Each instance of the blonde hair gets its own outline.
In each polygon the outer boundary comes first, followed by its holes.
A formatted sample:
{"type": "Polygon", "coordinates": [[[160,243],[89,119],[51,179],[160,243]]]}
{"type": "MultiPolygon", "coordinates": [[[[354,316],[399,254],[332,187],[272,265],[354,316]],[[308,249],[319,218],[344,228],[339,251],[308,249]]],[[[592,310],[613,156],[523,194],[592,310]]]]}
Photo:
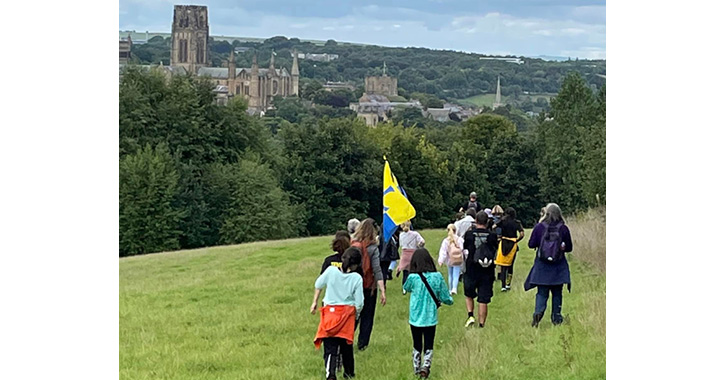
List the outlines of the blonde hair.
{"type": "Polygon", "coordinates": [[[453,243],[457,245],[455,231],[456,233],[456,228],[454,224],[449,224],[447,227],[448,234],[447,238],[449,242],[449,243],[453,243]]]}
{"type": "Polygon", "coordinates": [[[400,225],[403,231],[405,232],[409,232],[411,227],[411,223],[410,220],[408,220],[400,225]]]}
{"type": "Polygon", "coordinates": [[[495,205],[492,210],[492,214],[499,214],[503,215],[504,213],[504,212],[503,208],[499,205],[495,205]]]}
{"type": "Polygon", "coordinates": [[[371,218],[367,218],[361,222],[355,231],[353,235],[353,240],[362,241],[360,242],[368,243],[376,241],[376,237],[377,233],[376,229],[374,225],[374,220],[371,218]]]}

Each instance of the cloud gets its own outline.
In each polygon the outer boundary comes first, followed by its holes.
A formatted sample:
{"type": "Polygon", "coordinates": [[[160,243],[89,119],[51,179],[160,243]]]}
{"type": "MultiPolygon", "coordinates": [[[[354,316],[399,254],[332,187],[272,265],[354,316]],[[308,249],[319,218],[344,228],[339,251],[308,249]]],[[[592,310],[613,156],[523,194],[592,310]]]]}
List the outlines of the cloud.
{"type": "MultiPolygon", "coordinates": [[[[492,54],[500,52],[529,56],[544,55],[561,55],[584,58],[597,58],[606,56],[605,2],[588,0],[524,1],[493,0],[482,2],[473,0],[447,1],[425,1],[415,0],[385,1],[374,0],[362,5],[353,5],[347,2],[319,0],[308,0],[303,4],[297,1],[281,0],[270,2],[263,0],[248,0],[241,4],[235,0],[208,0],[211,34],[265,38],[280,35],[305,39],[345,41],[390,46],[415,46],[492,54]]],[[[120,28],[142,31],[170,31],[174,0],[120,0],[120,28]]]]}

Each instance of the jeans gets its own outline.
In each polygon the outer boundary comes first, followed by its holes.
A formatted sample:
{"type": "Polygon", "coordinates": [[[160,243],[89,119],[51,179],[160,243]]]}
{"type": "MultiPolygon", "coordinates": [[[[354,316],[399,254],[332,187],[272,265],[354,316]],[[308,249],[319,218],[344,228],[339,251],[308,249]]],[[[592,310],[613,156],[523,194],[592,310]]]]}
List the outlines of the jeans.
{"type": "Polygon", "coordinates": [[[457,291],[457,289],[460,277],[460,272],[461,268],[458,266],[449,266],[448,269],[448,281],[449,291],[453,292],[454,291],[458,292],[457,291]]]}
{"type": "Polygon", "coordinates": [[[535,311],[535,315],[543,315],[546,309],[550,291],[552,295],[552,308],[551,317],[552,323],[557,324],[561,323],[564,320],[561,314],[562,304],[562,293],[563,285],[546,286],[544,285],[537,285],[537,290],[535,311]]]}

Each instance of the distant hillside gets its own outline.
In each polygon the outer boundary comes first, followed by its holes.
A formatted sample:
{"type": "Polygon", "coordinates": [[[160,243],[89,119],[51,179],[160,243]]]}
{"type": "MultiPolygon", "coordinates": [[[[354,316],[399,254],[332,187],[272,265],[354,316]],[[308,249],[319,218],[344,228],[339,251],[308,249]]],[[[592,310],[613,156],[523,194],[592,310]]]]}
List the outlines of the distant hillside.
{"type": "MultiPolygon", "coordinates": [[[[502,95],[517,98],[528,92],[533,94],[556,93],[565,75],[571,71],[580,72],[589,85],[597,89],[606,83],[606,60],[584,60],[548,61],[543,59],[519,57],[524,63],[520,64],[483,58],[487,55],[446,50],[436,50],[424,48],[403,48],[345,44],[330,40],[325,43],[278,36],[262,41],[255,39],[240,40],[235,37],[217,37],[210,43],[212,66],[223,66],[233,47],[249,47],[248,51],[236,54],[237,67],[250,67],[252,58],[256,53],[260,66],[267,66],[273,50],[276,54],[275,67],[291,67],[292,59],[291,52],[295,49],[302,53],[322,53],[337,54],[339,58],[330,62],[300,60],[300,70],[302,78],[324,81],[345,81],[362,87],[366,75],[382,75],[383,64],[387,65],[387,74],[398,77],[399,95],[406,96],[414,92],[432,94],[446,100],[467,98],[495,92],[497,76],[501,77],[502,95]]],[[[134,45],[132,52],[139,63],[169,63],[170,49],[170,38],[158,34],[141,45],[134,45]]]]}

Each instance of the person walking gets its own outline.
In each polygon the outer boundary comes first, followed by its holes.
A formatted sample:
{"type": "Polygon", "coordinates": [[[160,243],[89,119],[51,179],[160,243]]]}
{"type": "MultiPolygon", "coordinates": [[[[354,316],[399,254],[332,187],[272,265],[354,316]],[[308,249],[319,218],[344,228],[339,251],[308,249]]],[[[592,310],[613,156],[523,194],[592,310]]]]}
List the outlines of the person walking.
{"type": "Polygon", "coordinates": [[[491,228],[493,232],[495,232],[500,238],[501,232],[501,230],[499,225],[502,220],[504,215],[504,211],[502,207],[499,205],[495,205],[497,206],[494,206],[491,212],[492,218],[492,226],[491,228]]]}
{"type": "Polygon", "coordinates": [[[497,242],[497,235],[488,229],[488,215],[483,211],[479,211],[476,215],[474,228],[466,232],[464,236],[464,253],[466,253],[466,270],[463,277],[464,283],[464,292],[468,317],[465,323],[466,328],[471,326],[477,321],[474,317],[474,297],[478,302],[478,317],[479,327],[484,328],[488,312],[488,305],[493,295],[493,285],[495,277],[495,265],[493,264],[497,242]]]}
{"type": "Polygon", "coordinates": [[[565,253],[572,252],[573,248],[570,231],[566,225],[559,206],[554,203],[549,203],[546,207],[544,218],[534,228],[528,243],[529,248],[536,249],[536,258],[524,284],[525,292],[535,287],[537,291],[535,308],[532,322],[532,326],[537,327],[544,315],[550,292],[552,297],[551,322],[555,325],[559,325],[564,321],[561,312],[563,299],[562,292],[564,283],[571,292],[571,285],[570,272],[565,253]]]}
{"type": "Polygon", "coordinates": [[[463,218],[455,222],[454,225],[456,228],[456,233],[459,237],[463,237],[465,234],[475,222],[476,210],[472,208],[467,209],[463,218]]]}
{"type": "Polygon", "coordinates": [[[448,236],[442,241],[438,257],[438,263],[440,267],[445,263],[448,269],[448,284],[450,295],[456,295],[461,272],[461,268],[464,262],[464,255],[463,251],[464,239],[456,234],[456,229],[454,224],[449,224],[447,227],[448,236]]]}
{"type": "Polygon", "coordinates": [[[380,242],[379,246],[383,247],[380,258],[381,268],[383,272],[384,282],[388,280],[392,280],[392,269],[395,265],[396,261],[400,258],[399,252],[399,242],[400,228],[397,228],[388,242],[384,242],[382,234],[379,236],[380,242]]]}
{"type": "Polygon", "coordinates": [[[468,201],[464,202],[458,210],[459,212],[464,211],[470,208],[474,208],[475,212],[477,212],[483,210],[482,206],[481,206],[480,202],[477,201],[477,195],[475,192],[471,192],[468,201]]]}
{"type": "Polygon", "coordinates": [[[432,362],[436,326],[438,322],[438,308],[441,303],[452,306],[453,300],[447,289],[442,274],[436,270],[434,261],[426,248],[417,248],[411,258],[410,269],[411,274],[404,284],[404,289],[411,294],[409,306],[409,321],[413,342],[413,350],[412,354],[414,373],[422,378],[428,378],[432,362]]]}
{"type": "Polygon", "coordinates": [[[500,268],[501,291],[504,292],[510,290],[513,273],[513,267],[518,250],[518,242],[524,238],[525,234],[524,229],[520,221],[516,219],[517,214],[514,208],[510,207],[505,210],[504,216],[499,225],[501,229],[501,233],[498,251],[496,257],[495,262],[500,268]]]}
{"type": "Polygon", "coordinates": [[[350,245],[350,236],[347,232],[342,230],[337,232],[331,244],[331,248],[335,253],[331,255],[326,257],[322,265],[321,269],[320,274],[323,274],[326,269],[331,265],[336,267],[340,269],[342,268],[342,256],[344,252],[350,245]]]}
{"type": "Polygon", "coordinates": [[[362,262],[364,305],[359,320],[355,327],[360,326],[357,345],[359,350],[365,350],[369,343],[373,325],[377,296],[379,290],[380,292],[380,302],[383,307],[386,303],[386,296],[384,280],[382,270],[380,264],[380,253],[378,247],[378,232],[375,226],[375,221],[371,218],[367,218],[360,223],[352,237],[351,246],[360,249],[362,256],[362,262]]]}
{"type": "Polygon", "coordinates": [[[314,342],[316,350],[324,343],[323,357],[325,365],[326,379],[337,379],[336,374],[338,355],[341,356],[344,369],[344,378],[351,378],[355,377],[354,364],[353,343],[355,321],[360,314],[364,304],[363,281],[360,275],[362,255],[357,248],[347,248],[342,256],[342,266],[341,270],[334,266],[330,266],[315,280],[315,292],[310,311],[313,316],[318,307],[318,300],[323,288],[327,288],[323,301],[324,306],[320,311],[320,321],[314,342]]]}
{"type": "MultiPolygon", "coordinates": [[[[408,267],[413,254],[416,249],[424,246],[425,242],[423,238],[418,232],[411,229],[411,222],[409,219],[400,226],[402,230],[399,240],[402,251],[399,264],[396,270],[396,276],[399,276],[400,272],[403,271],[403,285],[406,281],[409,274],[409,269],[408,267]]],[[[403,294],[405,295],[407,291],[403,289],[403,294]]]]}

